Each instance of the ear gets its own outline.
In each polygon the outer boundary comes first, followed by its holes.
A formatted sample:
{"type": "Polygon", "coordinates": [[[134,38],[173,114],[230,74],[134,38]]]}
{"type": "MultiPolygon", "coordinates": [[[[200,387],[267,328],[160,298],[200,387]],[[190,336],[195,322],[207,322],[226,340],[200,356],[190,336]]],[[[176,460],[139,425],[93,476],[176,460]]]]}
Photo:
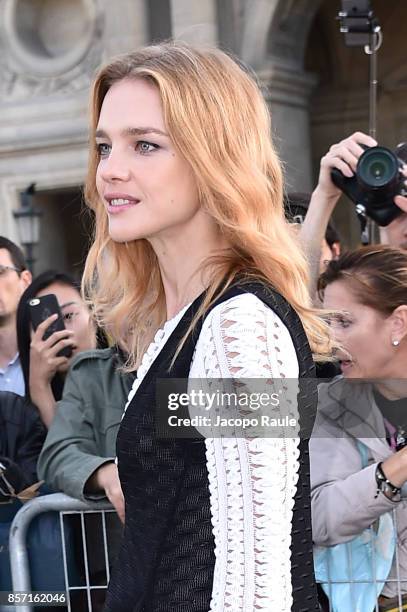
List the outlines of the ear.
{"type": "Polygon", "coordinates": [[[338,259],[341,253],[341,246],[339,242],[333,242],[331,246],[331,250],[333,254],[333,259],[338,259]]]}
{"type": "Polygon", "coordinates": [[[26,288],[31,284],[32,280],[32,275],[30,271],[26,269],[21,272],[20,278],[22,281],[24,285],[24,288],[26,288]]]}
{"type": "Polygon", "coordinates": [[[407,338],[407,305],[401,305],[395,309],[389,318],[390,330],[391,336],[391,340],[397,340],[400,342],[405,338],[407,338]]]}

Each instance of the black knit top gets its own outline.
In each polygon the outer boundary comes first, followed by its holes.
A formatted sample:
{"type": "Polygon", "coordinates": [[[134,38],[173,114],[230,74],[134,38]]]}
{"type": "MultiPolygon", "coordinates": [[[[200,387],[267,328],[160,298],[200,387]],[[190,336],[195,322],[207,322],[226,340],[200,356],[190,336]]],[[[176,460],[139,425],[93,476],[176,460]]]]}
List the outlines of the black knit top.
{"type": "MultiPolygon", "coordinates": [[[[203,322],[199,322],[180,352],[170,371],[170,366],[175,350],[203,299],[202,294],[188,309],[144,377],[124,416],[117,439],[117,450],[119,473],[125,500],[126,519],[122,547],[110,581],[105,612],[209,612],[215,561],[204,439],[191,439],[158,439],[155,433],[156,380],[170,377],[187,379],[195,347],[203,322]]],[[[300,443],[299,475],[292,523],[291,568],[293,595],[293,612],[319,611],[313,570],[310,501],[308,442],[303,439],[300,443]]],[[[248,283],[230,287],[212,307],[244,292],[253,293],[273,310],[289,330],[299,362],[299,377],[306,383],[301,386],[299,406],[301,428],[310,431],[316,408],[315,372],[308,343],[300,321],[295,312],[280,295],[259,283],[248,283]]]]}

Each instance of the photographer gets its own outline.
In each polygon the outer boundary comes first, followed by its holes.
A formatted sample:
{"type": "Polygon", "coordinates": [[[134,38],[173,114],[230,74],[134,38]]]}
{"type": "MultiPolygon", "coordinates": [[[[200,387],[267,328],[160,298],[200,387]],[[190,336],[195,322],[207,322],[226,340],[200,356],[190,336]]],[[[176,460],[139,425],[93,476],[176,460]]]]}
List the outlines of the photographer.
{"type": "MultiPolygon", "coordinates": [[[[329,220],[342,193],[342,191],[332,182],[331,171],[335,168],[341,171],[344,176],[348,178],[352,177],[355,173],[358,160],[364,150],[361,145],[368,147],[377,146],[377,142],[370,136],[361,132],[357,132],[338,143],[331,146],[327,154],[321,159],[318,183],[312,195],[307,214],[300,230],[300,238],[309,261],[311,272],[311,294],[315,296],[318,276],[322,241],[325,235],[329,220]]],[[[394,247],[407,248],[407,199],[397,195],[395,202],[404,212],[393,220],[386,228],[381,228],[387,243],[394,247]]]]}

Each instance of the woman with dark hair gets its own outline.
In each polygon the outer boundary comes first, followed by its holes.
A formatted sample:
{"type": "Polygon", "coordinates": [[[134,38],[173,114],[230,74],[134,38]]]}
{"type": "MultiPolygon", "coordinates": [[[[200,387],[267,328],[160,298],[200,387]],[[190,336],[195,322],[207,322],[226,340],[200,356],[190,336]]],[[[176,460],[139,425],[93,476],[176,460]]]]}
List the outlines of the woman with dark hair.
{"type": "Polygon", "coordinates": [[[319,553],[331,559],[330,580],[343,580],[346,575],[352,576],[352,585],[327,588],[333,610],[374,610],[378,594],[380,610],[399,609],[399,588],[403,594],[403,603],[407,603],[407,553],[405,545],[407,534],[407,375],[407,251],[386,246],[374,245],[349,252],[329,264],[319,283],[320,295],[324,305],[331,313],[331,327],[340,349],[337,354],[343,374],[327,384],[321,385],[318,415],[310,445],[313,537],[319,553]],[[370,585],[363,585],[359,575],[348,569],[342,576],[334,576],[332,568],[342,553],[341,545],[353,548],[348,558],[353,558],[355,572],[364,569],[370,585]],[[374,551],[368,551],[371,566],[357,565],[356,545],[360,555],[367,540],[374,551]],[[376,536],[367,536],[372,525],[376,536]],[[339,596],[339,588],[341,600],[335,602],[335,593],[339,596]],[[356,606],[357,599],[365,604],[356,606]],[[385,538],[381,537],[387,524],[385,538]]]}
{"type": "Polygon", "coordinates": [[[27,288],[20,299],[17,314],[18,347],[26,388],[26,395],[37,407],[44,423],[48,428],[54,418],[56,402],[61,399],[65,376],[74,356],[80,352],[96,347],[96,334],[89,310],[82,300],[77,283],[69,276],[60,272],[49,270],[37,276],[27,288]],[[54,332],[47,340],[42,339],[47,328],[54,320],[53,315],[40,324],[34,333],[32,330],[29,307],[30,299],[54,293],[60,306],[65,327],[64,331],[54,332]],[[56,355],[63,347],[72,347],[72,354],[70,358],[56,355]]]}

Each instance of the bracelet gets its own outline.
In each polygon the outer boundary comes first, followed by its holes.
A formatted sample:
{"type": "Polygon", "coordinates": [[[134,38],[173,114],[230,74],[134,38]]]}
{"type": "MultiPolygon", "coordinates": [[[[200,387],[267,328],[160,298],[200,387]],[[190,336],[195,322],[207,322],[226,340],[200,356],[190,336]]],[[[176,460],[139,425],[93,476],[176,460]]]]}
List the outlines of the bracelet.
{"type": "Polygon", "coordinates": [[[387,498],[393,500],[397,496],[401,497],[401,487],[396,486],[388,480],[383,471],[382,466],[382,461],[377,466],[375,474],[377,486],[377,491],[375,497],[376,499],[381,491],[387,498]]]}

